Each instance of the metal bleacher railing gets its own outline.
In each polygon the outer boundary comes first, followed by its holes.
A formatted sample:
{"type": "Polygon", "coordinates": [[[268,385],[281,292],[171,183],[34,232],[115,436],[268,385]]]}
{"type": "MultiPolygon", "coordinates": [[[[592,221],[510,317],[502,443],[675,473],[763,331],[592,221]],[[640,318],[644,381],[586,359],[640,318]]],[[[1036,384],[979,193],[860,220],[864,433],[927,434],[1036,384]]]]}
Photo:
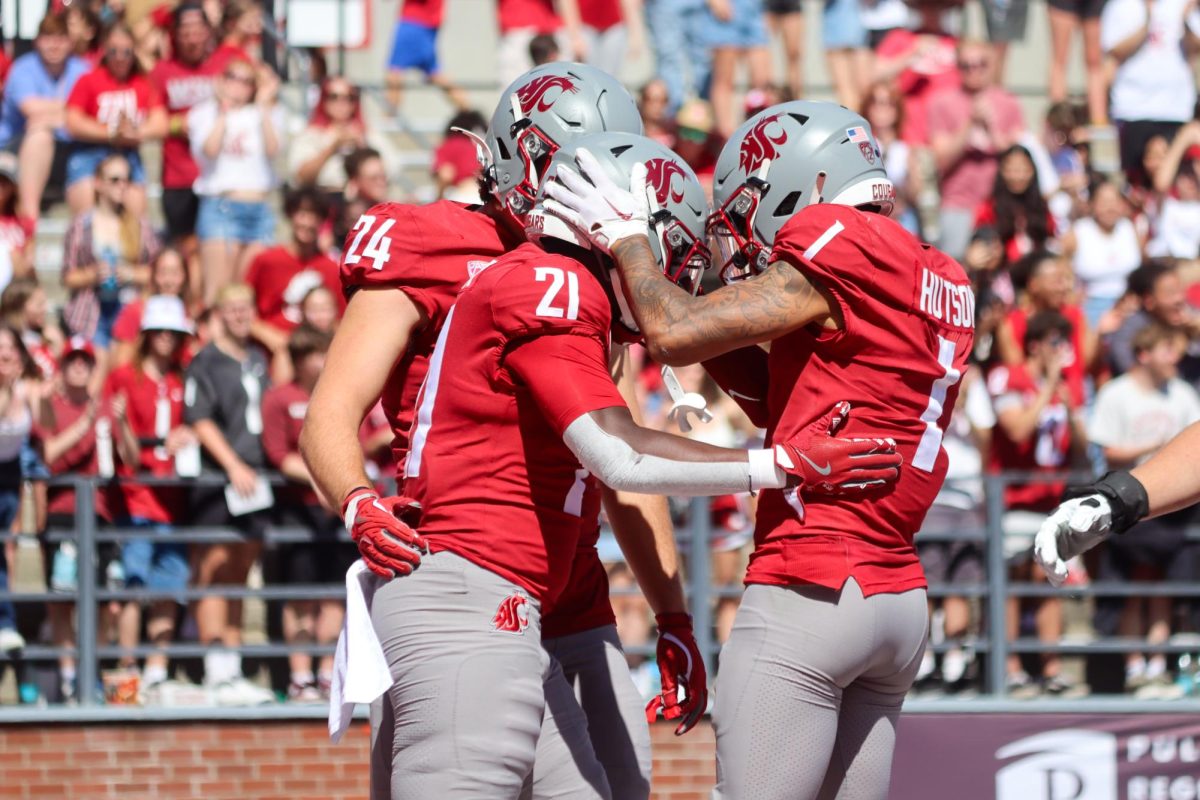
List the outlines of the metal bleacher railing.
{"type": "MultiPolygon", "coordinates": [[[[242,534],[231,528],[200,528],[181,526],[168,533],[96,524],[94,490],[106,480],[83,476],[56,477],[51,483],[76,488],[75,529],[51,529],[42,535],[47,542],[77,541],[78,581],[76,592],[0,592],[0,598],[19,603],[76,602],[77,638],[74,648],[28,645],[18,657],[31,661],[50,661],[68,653],[76,658],[80,704],[63,717],[93,719],[128,717],[131,708],[104,705],[96,690],[101,660],[132,654],[138,656],[164,651],[174,658],[201,657],[206,647],[195,643],[175,643],[163,648],[145,645],[132,649],[97,644],[98,605],[110,601],[191,600],[218,593],[231,598],[257,598],[265,602],[342,597],[345,588],[340,584],[189,589],[184,592],[156,592],[143,588],[110,589],[97,585],[97,545],[146,538],[198,544],[241,540],[242,534]]],[[[1009,483],[1051,480],[1051,476],[1010,473],[983,477],[986,499],[982,527],[969,530],[923,530],[918,536],[925,541],[970,541],[979,543],[985,554],[987,583],[931,584],[929,597],[961,596],[979,599],[983,605],[983,634],[969,639],[943,642],[935,650],[962,645],[983,657],[985,665],[981,698],[953,701],[957,705],[1005,704],[1005,659],[1011,653],[1059,652],[1067,656],[1135,651],[1181,653],[1198,650],[1195,641],[1150,645],[1140,640],[1097,636],[1087,640],[1046,643],[1024,638],[1006,642],[1005,601],[1007,597],[1194,596],[1200,593],[1200,583],[1132,584],[1106,582],[1056,589],[1046,584],[1010,583],[1003,534],[1003,487],[1009,483]]],[[[712,676],[718,647],[713,635],[713,603],[720,597],[741,596],[741,586],[712,586],[710,576],[710,516],[706,497],[691,500],[679,536],[687,567],[687,587],[698,641],[712,676]]],[[[265,659],[284,658],[293,651],[328,654],[333,648],[314,644],[296,645],[275,641],[240,647],[243,655],[265,659]]],[[[264,539],[265,546],[312,541],[313,535],[305,529],[270,527],[264,539]]],[[[1052,707],[1082,709],[1106,707],[1102,698],[1048,701],[1034,709],[1027,703],[1009,704],[1010,709],[1048,710],[1052,707]]],[[[151,715],[154,719],[191,718],[208,715],[239,715],[229,709],[161,709],[151,715]]],[[[34,721],[49,710],[7,705],[0,708],[0,723],[34,721]]],[[[320,715],[320,710],[299,713],[284,704],[253,709],[253,717],[320,715]]],[[[1123,699],[1116,704],[1123,710],[1163,709],[1162,703],[1135,703],[1123,699]]],[[[179,479],[138,478],[142,484],[178,485],[179,479]]],[[[652,655],[653,645],[627,648],[633,653],[652,655]]],[[[222,483],[217,477],[188,479],[188,483],[222,483]]],[[[947,710],[948,701],[936,705],[938,710],[947,710]]],[[[272,482],[282,486],[282,479],[273,475],[272,482]]]]}

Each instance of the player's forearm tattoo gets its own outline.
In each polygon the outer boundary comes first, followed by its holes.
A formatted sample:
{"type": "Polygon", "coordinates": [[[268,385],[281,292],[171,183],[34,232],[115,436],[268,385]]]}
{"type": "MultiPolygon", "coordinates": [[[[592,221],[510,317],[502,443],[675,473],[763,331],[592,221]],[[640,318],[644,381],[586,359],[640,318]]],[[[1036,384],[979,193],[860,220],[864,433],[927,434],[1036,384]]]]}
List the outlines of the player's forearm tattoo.
{"type": "Polygon", "coordinates": [[[706,296],[695,298],[666,278],[647,241],[639,237],[619,241],[612,251],[620,267],[626,296],[647,342],[663,357],[693,362],[707,359],[742,346],[771,340],[810,321],[806,315],[816,291],[800,272],[787,264],[777,262],[756,277],[725,286],[706,296]]]}

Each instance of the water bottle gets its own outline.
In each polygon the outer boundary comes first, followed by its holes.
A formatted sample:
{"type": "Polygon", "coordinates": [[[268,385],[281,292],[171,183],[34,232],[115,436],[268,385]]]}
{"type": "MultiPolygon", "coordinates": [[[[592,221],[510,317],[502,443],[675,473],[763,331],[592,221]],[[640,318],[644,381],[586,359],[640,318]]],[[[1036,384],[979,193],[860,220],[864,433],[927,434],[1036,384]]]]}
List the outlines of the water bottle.
{"type": "Polygon", "coordinates": [[[1177,663],[1178,671],[1175,683],[1183,696],[1193,695],[1197,689],[1197,676],[1200,671],[1200,655],[1184,653],[1179,656],[1177,663]]]}
{"type": "Polygon", "coordinates": [[[115,251],[106,248],[100,252],[100,257],[107,267],[107,273],[103,278],[98,288],[98,294],[101,302],[117,302],[119,298],[119,283],[116,273],[118,262],[118,257],[115,251]]]}
{"type": "Polygon", "coordinates": [[[112,478],[115,472],[112,433],[112,423],[108,418],[103,417],[96,420],[95,427],[96,437],[97,470],[99,476],[103,478],[112,478]]]}
{"type": "Polygon", "coordinates": [[[77,549],[75,543],[70,541],[64,541],[60,545],[53,558],[50,583],[52,591],[61,592],[75,592],[77,585],[77,549]]]}

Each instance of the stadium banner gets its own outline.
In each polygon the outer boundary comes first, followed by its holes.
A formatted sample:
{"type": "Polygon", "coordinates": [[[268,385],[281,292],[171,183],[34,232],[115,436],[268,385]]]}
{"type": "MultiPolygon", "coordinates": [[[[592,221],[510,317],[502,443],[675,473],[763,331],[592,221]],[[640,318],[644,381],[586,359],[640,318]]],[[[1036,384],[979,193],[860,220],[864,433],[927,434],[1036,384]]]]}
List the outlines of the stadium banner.
{"type": "Polygon", "coordinates": [[[1173,714],[961,714],[911,714],[901,716],[889,800],[1157,800],[1200,800],[1200,716],[1173,714]]]}

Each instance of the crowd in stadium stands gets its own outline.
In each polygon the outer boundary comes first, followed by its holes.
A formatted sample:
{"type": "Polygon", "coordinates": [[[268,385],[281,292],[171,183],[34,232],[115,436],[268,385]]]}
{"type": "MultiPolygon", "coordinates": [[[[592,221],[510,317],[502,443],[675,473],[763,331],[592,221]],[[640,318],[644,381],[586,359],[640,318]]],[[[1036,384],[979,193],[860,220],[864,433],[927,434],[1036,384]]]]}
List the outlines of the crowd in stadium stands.
{"type": "MultiPolygon", "coordinates": [[[[380,109],[407,114],[403,87],[414,71],[443,91],[456,109],[433,156],[428,193],[404,198],[388,189],[400,166],[395,143],[368,121],[360,88],[341,76],[324,76],[308,120],[295,119],[280,101],[281,83],[262,47],[263,9],[253,0],[188,0],[127,21],[103,0],[51,5],[32,42],[0,51],[0,528],[28,534],[76,528],[74,489],[46,479],[75,474],[127,479],[98,490],[94,505],[101,524],[143,529],[160,537],[101,547],[99,585],[165,592],[244,585],[256,564],[276,584],[338,584],[357,551],[338,539],[340,520],[311,489],[297,443],[305,409],[345,302],[338,283],[340,249],[359,215],[381,200],[478,199],[475,146],[459,129],[484,134],[488,122],[437,61],[442,2],[409,0],[401,6],[380,109]],[[39,220],[47,208],[64,203],[69,217],[54,308],[34,269],[39,220]],[[186,545],[169,539],[176,526],[240,531],[240,541],[186,545]],[[317,543],[262,546],[271,527],[306,531],[317,543]],[[161,174],[148,175],[142,157],[150,144],[162,149],[161,174]],[[131,479],[224,477],[224,481],[146,485],[131,479]]],[[[1009,45],[1025,38],[1028,0],[983,0],[987,39],[962,38],[963,10],[956,0],[825,0],[820,35],[833,94],[870,121],[897,192],[896,218],[964,263],[976,287],[977,348],[945,440],[951,476],[925,523],[929,532],[982,530],[985,473],[1012,470],[1053,473],[1135,465],[1200,415],[1200,134],[1191,56],[1200,46],[1200,14],[1187,0],[1049,0],[1051,48],[1045,119],[1031,120],[1002,80],[1009,45]],[[1082,33],[1087,92],[1067,97],[1068,54],[1076,31],[1082,33]]],[[[674,148],[710,186],[718,152],[743,118],[774,103],[805,96],[801,0],[497,0],[499,83],[552,58],[582,59],[614,72],[644,51],[652,55],[656,76],[637,89],[647,135],[674,148]],[[772,37],[785,57],[776,75],[772,37]]],[[[210,594],[188,604],[176,599],[102,604],[101,639],[128,651],[115,666],[138,671],[143,700],[164,703],[181,674],[163,653],[136,658],[132,648],[189,639],[206,645],[202,678],[212,702],[233,705],[271,702],[274,693],[243,675],[243,601],[210,594]]],[[[1073,566],[1074,582],[1194,580],[1200,573],[1182,512],[1142,524],[1144,535],[1119,539],[1073,566]]],[[[294,702],[320,701],[328,693],[332,658],[307,655],[307,646],[332,644],[343,620],[338,601],[272,603],[272,624],[296,647],[277,686],[294,702]]],[[[966,593],[935,601],[933,634],[952,646],[925,658],[917,687],[959,692],[979,682],[979,666],[964,642],[981,631],[979,604],[966,593]]],[[[1192,604],[1158,596],[1100,598],[1094,605],[1093,630],[1158,643],[1195,627],[1192,604]]],[[[1029,553],[1033,533],[1062,493],[1062,481],[1011,483],[1004,492],[1004,548],[1013,580],[1040,579],[1029,553]]],[[[70,648],[75,640],[72,604],[66,600],[43,605],[0,602],[0,655],[18,655],[28,640],[70,648]]],[[[713,584],[738,584],[753,530],[754,497],[713,500],[713,584]]],[[[987,579],[982,541],[917,539],[930,583],[980,584],[987,579]]],[[[763,437],[698,367],[678,371],[685,389],[705,394],[716,417],[692,434],[718,445],[741,446],[763,437]]],[[[1071,695],[1085,690],[1053,651],[1033,658],[1010,657],[1006,675],[1013,694],[1071,695]]],[[[1061,598],[1009,600],[1007,634],[1058,643],[1065,632],[1061,598]]],[[[1128,653],[1116,687],[1147,697],[1172,695],[1172,667],[1162,654],[1128,653]]],[[[46,586],[67,596],[76,590],[81,559],[72,540],[43,542],[46,586]]],[[[69,702],[78,693],[74,660],[63,656],[51,689],[20,672],[20,702],[69,702]]],[[[646,422],[666,429],[670,403],[656,367],[637,349],[646,422]]],[[[626,644],[649,642],[649,609],[639,595],[618,593],[613,600],[626,644]]],[[[378,410],[362,423],[363,449],[380,476],[391,476],[389,425],[378,410]]],[[[614,545],[605,552],[614,589],[636,586],[614,545]]],[[[717,640],[727,636],[738,600],[723,596],[713,609],[717,640]]],[[[648,696],[658,685],[653,660],[630,656],[648,696]]],[[[9,588],[12,541],[0,553],[0,592],[9,588]]]]}

